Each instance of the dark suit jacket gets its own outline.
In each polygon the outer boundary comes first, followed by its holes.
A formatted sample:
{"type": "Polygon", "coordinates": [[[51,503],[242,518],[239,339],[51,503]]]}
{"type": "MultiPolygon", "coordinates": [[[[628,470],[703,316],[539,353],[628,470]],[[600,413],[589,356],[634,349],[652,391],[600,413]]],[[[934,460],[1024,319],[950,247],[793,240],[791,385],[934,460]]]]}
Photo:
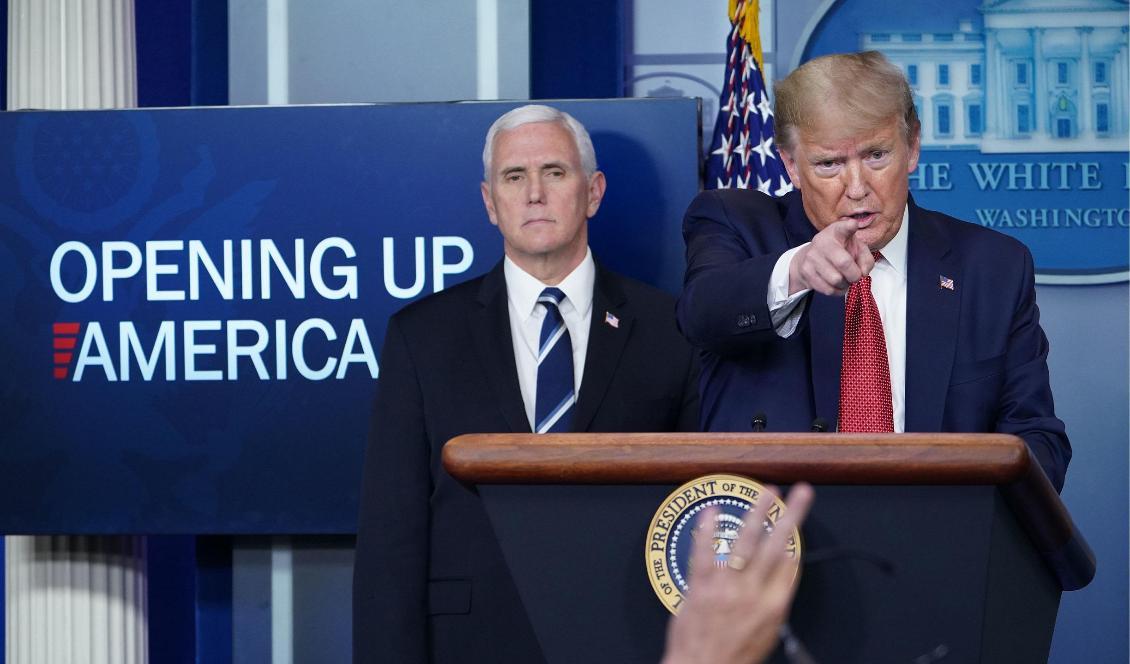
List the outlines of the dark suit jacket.
{"type": "MultiPolygon", "coordinates": [[[[411,304],[390,319],[381,357],[379,381],[364,471],[354,578],[354,658],[356,662],[540,662],[543,657],[480,500],[473,492],[448,475],[441,465],[440,449],[451,437],[472,432],[530,432],[519,388],[509,321],[505,280],[501,263],[486,275],[411,304]]],[[[696,430],[698,421],[697,368],[692,347],[680,336],[674,321],[674,301],[669,295],[601,268],[598,263],[586,363],[573,421],[573,430],[609,432],[696,430]],[[606,311],[620,318],[618,328],[604,322],[606,311]]]]}
{"type": "MultiPolygon", "coordinates": [[[[905,402],[905,427],[907,432],[998,432],[1015,434],[1024,439],[1058,491],[1072,452],[1061,421],[1055,417],[1046,361],[1049,346],[1039,323],[1031,255],[1021,243],[1005,235],[918,207],[911,199],[908,228],[905,402]],[[942,277],[954,280],[952,290],[940,286],[942,277]]],[[[703,423],[707,431],[748,431],[753,413],[766,413],[769,431],[807,431],[817,416],[834,426],[838,418],[844,298],[810,294],[798,331],[784,340],[773,329],[766,300],[771,271],[783,252],[810,240],[816,231],[804,213],[800,191],[777,199],[746,190],[703,191],[690,205],[683,225],[689,260],[684,289],[678,304],[678,320],[684,335],[704,352],[701,386],[703,423]]]]}

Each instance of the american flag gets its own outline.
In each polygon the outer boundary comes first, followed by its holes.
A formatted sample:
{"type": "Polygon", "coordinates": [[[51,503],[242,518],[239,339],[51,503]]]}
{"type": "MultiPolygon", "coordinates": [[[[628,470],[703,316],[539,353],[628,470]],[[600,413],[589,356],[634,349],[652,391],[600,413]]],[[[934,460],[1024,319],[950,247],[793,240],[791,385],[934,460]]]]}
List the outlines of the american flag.
{"type": "Polygon", "coordinates": [[[706,170],[706,188],[755,188],[767,194],[781,196],[793,189],[774,144],[773,112],[768,97],[761,66],[762,58],[758,20],[759,0],[730,0],[729,14],[732,25],[728,40],[728,54],[725,81],[706,170]]]}

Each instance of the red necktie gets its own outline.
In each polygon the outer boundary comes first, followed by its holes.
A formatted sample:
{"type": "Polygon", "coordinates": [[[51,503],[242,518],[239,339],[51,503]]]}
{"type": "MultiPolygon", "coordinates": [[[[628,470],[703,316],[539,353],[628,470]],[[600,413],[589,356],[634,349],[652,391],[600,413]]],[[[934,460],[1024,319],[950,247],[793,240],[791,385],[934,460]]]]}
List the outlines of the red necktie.
{"type": "MultiPolygon", "coordinates": [[[[894,432],[890,374],[882,321],[871,288],[872,277],[868,275],[850,286],[846,298],[840,395],[839,432],[882,433],[894,432]]],[[[882,257],[875,251],[876,260],[882,257]]]]}

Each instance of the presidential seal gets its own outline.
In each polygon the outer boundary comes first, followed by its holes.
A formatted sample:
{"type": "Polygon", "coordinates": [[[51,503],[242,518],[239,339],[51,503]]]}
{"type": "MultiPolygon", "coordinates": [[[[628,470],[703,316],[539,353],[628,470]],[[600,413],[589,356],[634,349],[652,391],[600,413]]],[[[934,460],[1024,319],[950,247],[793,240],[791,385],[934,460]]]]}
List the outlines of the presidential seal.
{"type": "MultiPolygon", "coordinates": [[[[697,478],[679,487],[664,500],[651,521],[645,547],[647,573],[655,593],[666,608],[677,614],[688,587],[689,566],[695,538],[708,537],[712,539],[716,566],[730,567],[733,546],[754,505],[764,494],[773,501],[762,524],[756,524],[770,533],[786,508],[782,501],[752,479],[736,475],[716,474],[697,478]],[[716,507],[718,511],[713,524],[697,524],[697,515],[707,507],[716,507]]],[[[799,531],[795,528],[786,542],[786,551],[790,558],[800,560],[802,544],[799,531]]]]}

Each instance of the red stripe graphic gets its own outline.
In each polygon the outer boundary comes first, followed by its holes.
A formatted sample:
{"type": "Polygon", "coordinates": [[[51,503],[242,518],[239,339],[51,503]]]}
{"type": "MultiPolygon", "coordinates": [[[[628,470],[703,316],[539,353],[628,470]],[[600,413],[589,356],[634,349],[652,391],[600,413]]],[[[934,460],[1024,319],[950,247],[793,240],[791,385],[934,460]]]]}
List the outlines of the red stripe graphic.
{"type": "MultiPolygon", "coordinates": [[[[53,340],[53,350],[58,351],[71,351],[76,347],[77,337],[81,328],[81,322],[56,322],[52,324],[53,340]]],[[[56,380],[65,380],[69,374],[69,365],[73,356],[73,352],[53,352],[53,358],[54,364],[53,375],[56,380]]]]}
{"type": "Polygon", "coordinates": [[[75,338],[56,337],[53,343],[53,347],[56,349],[69,350],[74,349],[76,342],[75,338]]]}

